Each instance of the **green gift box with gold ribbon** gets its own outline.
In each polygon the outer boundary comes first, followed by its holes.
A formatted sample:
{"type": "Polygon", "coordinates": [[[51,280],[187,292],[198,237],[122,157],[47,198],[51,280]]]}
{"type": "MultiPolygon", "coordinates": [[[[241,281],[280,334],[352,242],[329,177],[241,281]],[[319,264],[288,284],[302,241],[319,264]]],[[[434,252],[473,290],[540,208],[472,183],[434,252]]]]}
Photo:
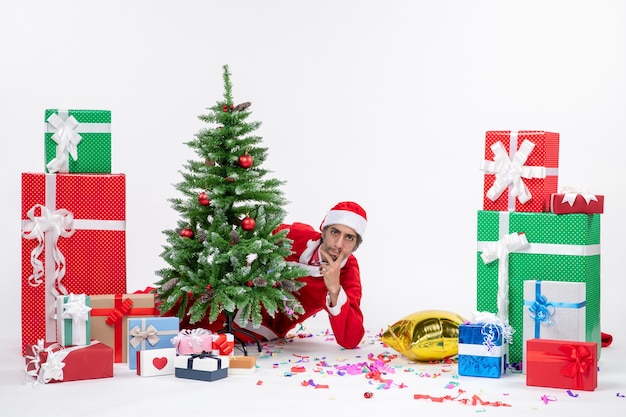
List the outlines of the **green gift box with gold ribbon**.
{"type": "Polygon", "coordinates": [[[45,114],[45,160],[47,173],[111,173],[111,157],[112,153],[111,138],[111,110],[86,110],[46,109],[45,114]]]}
{"type": "Polygon", "coordinates": [[[500,318],[507,321],[514,330],[513,339],[509,347],[509,361],[513,363],[522,362],[523,355],[524,280],[543,280],[569,282],[584,282],[586,286],[586,321],[585,336],[587,342],[597,342],[599,351],[601,344],[600,313],[600,214],[566,214],[494,211],[478,210],[477,227],[477,310],[495,313],[500,318]]]}

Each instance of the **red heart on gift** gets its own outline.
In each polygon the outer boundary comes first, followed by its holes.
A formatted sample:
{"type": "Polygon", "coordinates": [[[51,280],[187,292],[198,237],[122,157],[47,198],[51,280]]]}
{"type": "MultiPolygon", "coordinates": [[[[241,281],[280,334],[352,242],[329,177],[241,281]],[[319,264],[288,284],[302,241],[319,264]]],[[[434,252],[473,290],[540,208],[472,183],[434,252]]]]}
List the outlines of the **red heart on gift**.
{"type": "Polygon", "coordinates": [[[155,357],[152,362],[153,362],[153,364],[158,370],[162,370],[167,364],[168,360],[166,357],[155,357]]]}

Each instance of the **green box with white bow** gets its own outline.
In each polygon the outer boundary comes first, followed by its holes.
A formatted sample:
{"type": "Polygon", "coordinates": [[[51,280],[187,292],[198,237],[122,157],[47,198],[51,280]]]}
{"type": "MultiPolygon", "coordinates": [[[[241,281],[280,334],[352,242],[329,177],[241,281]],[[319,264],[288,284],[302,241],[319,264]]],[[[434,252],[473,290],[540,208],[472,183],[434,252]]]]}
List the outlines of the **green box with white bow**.
{"type": "Polygon", "coordinates": [[[515,332],[509,348],[509,361],[513,363],[522,362],[523,348],[524,280],[543,280],[569,282],[584,282],[586,286],[586,321],[585,336],[587,342],[597,342],[599,351],[601,344],[600,313],[600,214],[566,214],[496,211],[478,210],[477,227],[477,310],[495,313],[502,319],[506,319],[515,332]]]}
{"type": "Polygon", "coordinates": [[[84,110],[46,109],[45,114],[45,160],[47,173],[111,173],[112,148],[111,143],[111,110],[84,110]]]}

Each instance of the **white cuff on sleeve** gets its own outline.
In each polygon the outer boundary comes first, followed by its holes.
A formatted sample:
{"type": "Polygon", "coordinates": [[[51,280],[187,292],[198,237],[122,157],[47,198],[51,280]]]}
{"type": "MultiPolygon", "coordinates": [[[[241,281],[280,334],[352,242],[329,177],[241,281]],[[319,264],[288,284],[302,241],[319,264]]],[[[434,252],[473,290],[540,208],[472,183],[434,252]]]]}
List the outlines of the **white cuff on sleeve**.
{"type": "Polygon", "coordinates": [[[341,308],[347,301],[347,296],[343,288],[341,288],[338,296],[336,305],[334,307],[330,307],[330,294],[327,294],[326,299],[326,306],[328,310],[331,315],[335,316],[339,314],[341,310],[341,308]]]}

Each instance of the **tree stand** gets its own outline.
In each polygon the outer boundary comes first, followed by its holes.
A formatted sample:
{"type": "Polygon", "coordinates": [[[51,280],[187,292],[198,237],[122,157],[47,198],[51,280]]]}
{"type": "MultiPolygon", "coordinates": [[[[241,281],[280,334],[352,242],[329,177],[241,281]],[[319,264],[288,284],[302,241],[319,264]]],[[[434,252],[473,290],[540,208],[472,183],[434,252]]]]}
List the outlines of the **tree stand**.
{"type": "Polygon", "coordinates": [[[237,336],[237,333],[243,334],[249,337],[255,341],[258,349],[258,353],[262,351],[262,349],[260,341],[256,335],[248,330],[237,327],[234,326],[234,316],[236,315],[236,311],[232,313],[225,312],[226,320],[225,327],[217,332],[218,334],[227,333],[233,334],[234,339],[241,344],[244,356],[247,356],[247,351],[246,344],[241,338],[237,336]]]}

